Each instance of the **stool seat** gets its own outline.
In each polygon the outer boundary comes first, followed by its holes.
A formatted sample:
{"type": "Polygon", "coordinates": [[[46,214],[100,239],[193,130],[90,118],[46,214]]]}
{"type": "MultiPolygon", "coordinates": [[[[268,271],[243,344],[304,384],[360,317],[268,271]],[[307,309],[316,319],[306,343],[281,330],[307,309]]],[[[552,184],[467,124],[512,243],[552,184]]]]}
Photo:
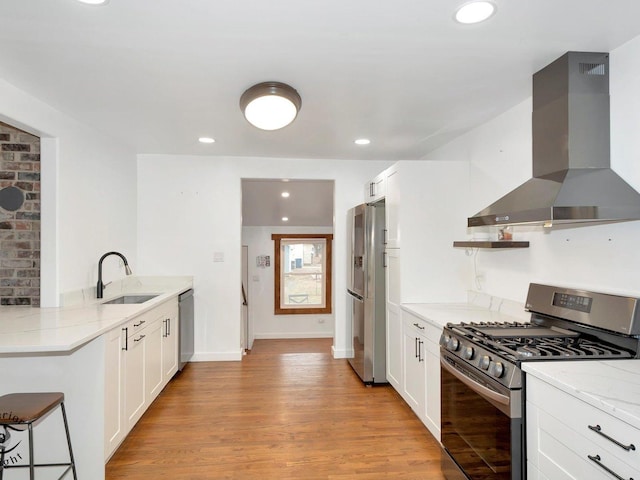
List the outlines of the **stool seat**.
{"type": "Polygon", "coordinates": [[[48,414],[64,401],[64,394],[59,392],[50,392],[45,393],[14,393],[0,396],[0,425],[16,425],[32,423],[48,414]]]}
{"type": "Polygon", "coordinates": [[[63,479],[69,472],[77,480],[77,475],[64,402],[65,396],[60,392],[39,392],[37,393],[13,393],[0,396],[0,425],[4,432],[0,439],[0,480],[3,480],[3,475],[5,470],[17,468],[29,468],[29,480],[35,480],[35,469],[43,467],[66,467],[57,480],[63,479]],[[69,461],[60,463],[35,463],[34,456],[34,446],[33,429],[37,421],[43,418],[59,406],[63,421],[69,455],[69,461]],[[5,464],[5,457],[6,443],[10,437],[9,430],[18,431],[28,430],[28,442],[29,456],[27,464],[5,464]],[[16,427],[27,425],[21,429],[16,427]]]}

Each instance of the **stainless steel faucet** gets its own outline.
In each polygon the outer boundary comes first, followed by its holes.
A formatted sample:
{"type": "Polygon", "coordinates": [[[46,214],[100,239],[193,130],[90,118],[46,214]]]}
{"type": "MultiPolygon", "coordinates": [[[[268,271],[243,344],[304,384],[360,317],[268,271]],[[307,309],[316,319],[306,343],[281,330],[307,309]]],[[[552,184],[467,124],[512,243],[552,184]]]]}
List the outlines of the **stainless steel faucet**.
{"type": "Polygon", "coordinates": [[[124,255],[118,252],[113,251],[105,253],[99,260],[98,267],[98,279],[96,291],[96,298],[103,298],[103,294],[105,286],[102,281],[102,263],[104,259],[108,256],[112,255],[116,255],[120,257],[124,263],[126,275],[131,275],[132,271],[129,266],[127,260],[124,255]]]}

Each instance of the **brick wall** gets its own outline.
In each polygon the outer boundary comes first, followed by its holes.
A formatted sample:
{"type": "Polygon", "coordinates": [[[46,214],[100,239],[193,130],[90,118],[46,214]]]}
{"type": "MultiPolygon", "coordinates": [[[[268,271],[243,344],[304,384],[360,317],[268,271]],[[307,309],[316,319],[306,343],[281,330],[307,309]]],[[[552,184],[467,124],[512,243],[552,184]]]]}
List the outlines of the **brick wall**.
{"type": "Polygon", "coordinates": [[[37,137],[0,122],[0,305],[23,305],[40,306],[40,139],[37,137]],[[15,198],[24,199],[22,206],[17,207],[15,198]],[[6,202],[10,192],[12,201],[6,202]]]}

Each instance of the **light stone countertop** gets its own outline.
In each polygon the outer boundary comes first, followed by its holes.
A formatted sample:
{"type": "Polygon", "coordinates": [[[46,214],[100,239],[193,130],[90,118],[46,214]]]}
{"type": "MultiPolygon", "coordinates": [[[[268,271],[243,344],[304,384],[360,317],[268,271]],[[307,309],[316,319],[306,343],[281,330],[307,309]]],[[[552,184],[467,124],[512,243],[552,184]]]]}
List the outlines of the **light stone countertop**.
{"type": "Polygon", "coordinates": [[[447,323],[476,322],[528,322],[531,314],[525,311],[522,303],[498,298],[476,292],[468,292],[468,303],[411,303],[401,304],[401,309],[413,314],[436,327],[443,328],[447,323]]]}
{"type": "Polygon", "coordinates": [[[567,393],[640,429],[640,359],[630,359],[632,360],[582,361],[524,362],[523,369],[527,375],[532,375],[567,393]]]}
{"type": "Polygon", "coordinates": [[[48,308],[18,307],[0,307],[0,356],[7,356],[44,353],[67,353],[83,345],[106,332],[155,307],[191,288],[193,284],[192,277],[133,277],[111,285],[105,291],[105,299],[90,298],[81,292],[73,302],[67,301],[67,306],[48,308]],[[157,297],[141,304],[113,305],[103,305],[102,302],[130,293],[158,294],[157,297]]]}

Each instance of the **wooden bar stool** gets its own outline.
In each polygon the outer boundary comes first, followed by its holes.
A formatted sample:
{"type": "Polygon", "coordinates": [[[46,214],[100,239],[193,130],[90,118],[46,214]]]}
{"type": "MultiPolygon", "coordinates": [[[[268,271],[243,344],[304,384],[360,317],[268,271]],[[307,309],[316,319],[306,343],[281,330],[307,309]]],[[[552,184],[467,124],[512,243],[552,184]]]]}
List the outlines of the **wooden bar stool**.
{"type": "MultiPolygon", "coordinates": [[[[59,478],[63,479],[71,470],[74,480],[77,480],[76,470],[64,403],[64,394],[56,391],[51,393],[18,393],[8,394],[0,397],[0,427],[4,427],[4,432],[9,432],[6,430],[21,431],[20,426],[26,426],[28,430],[29,444],[29,463],[22,465],[4,465],[4,447],[0,442],[0,480],[3,478],[3,470],[11,468],[29,468],[30,474],[30,480],[35,480],[35,468],[42,467],[67,467],[59,478]],[[57,406],[60,406],[64,423],[65,430],[69,453],[70,461],[66,463],[35,464],[33,446],[33,425],[53,411],[57,406]]],[[[4,438],[5,434],[0,433],[3,442],[9,439],[4,438]]]]}

